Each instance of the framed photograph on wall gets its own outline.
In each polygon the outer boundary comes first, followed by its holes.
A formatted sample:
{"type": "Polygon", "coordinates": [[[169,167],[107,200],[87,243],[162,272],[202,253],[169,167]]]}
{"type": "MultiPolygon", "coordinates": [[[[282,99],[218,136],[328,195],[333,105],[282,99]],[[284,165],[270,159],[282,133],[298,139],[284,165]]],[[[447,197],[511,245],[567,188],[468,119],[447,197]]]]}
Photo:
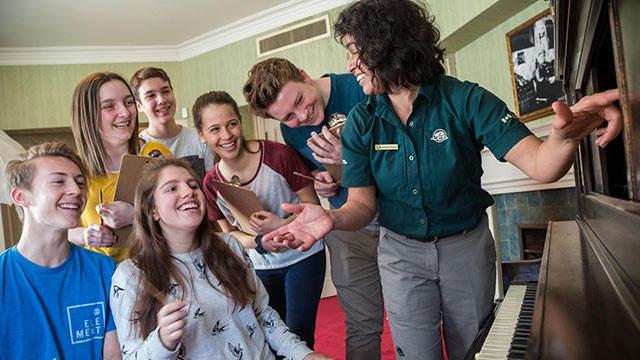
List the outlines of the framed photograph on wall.
{"type": "Polygon", "coordinates": [[[561,82],[555,76],[555,66],[554,29],[552,17],[548,9],[506,34],[507,45],[517,116],[524,122],[540,118],[553,113],[551,104],[556,101],[566,101],[561,82]]]}

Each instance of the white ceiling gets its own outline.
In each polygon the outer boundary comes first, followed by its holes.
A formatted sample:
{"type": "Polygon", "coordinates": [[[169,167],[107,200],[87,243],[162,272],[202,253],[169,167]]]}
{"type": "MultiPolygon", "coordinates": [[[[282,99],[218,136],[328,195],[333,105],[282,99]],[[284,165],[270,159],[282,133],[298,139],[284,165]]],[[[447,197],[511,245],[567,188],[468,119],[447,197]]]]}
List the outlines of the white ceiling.
{"type": "MultiPolygon", "coordinates": [[[[0,65],[42,63],[68,63],[67,58],[81,58],[89,53],[109,62],[109,51],[116,51],[119,57],[112,61],[124,61],[128,51],[135,52],[140,60],[182,60],[230,43],[345,4],[351,0],[0,0],[0,65]]],[[[81,62],[90,62],[96,59],[89,59],[81,62]]]]}

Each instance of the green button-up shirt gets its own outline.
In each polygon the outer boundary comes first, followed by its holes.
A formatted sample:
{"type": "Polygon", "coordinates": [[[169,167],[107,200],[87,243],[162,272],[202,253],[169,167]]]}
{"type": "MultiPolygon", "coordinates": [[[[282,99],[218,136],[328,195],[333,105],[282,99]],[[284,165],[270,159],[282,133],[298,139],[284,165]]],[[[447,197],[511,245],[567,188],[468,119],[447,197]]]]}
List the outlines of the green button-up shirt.
{"type": "Polygon", "coordinates": [[[380,224],[391,230],[410,237],[447,236],[471,227],[476,223],[493,202],[492,197],[479,185],[482,172],[480,152],[486,145],[499,160],[517,143],[531,133],[499,98],[475,84],[442,75],[430,83],[423,84],[413,104],[413,110],[404,127],[399,120],[386,94],[371,97],[358,105],[349,115],[342,133],[343,173],[343,185],[349,187],[376,185],[380,224]]]}

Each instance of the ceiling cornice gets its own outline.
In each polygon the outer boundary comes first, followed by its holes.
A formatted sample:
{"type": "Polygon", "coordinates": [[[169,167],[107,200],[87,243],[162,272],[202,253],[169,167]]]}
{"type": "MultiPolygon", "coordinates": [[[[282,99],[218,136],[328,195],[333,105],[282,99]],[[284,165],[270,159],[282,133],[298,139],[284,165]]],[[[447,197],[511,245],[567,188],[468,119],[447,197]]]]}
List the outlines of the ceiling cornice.
{"type": "Polygon", "coordinates": [[[10,47],[0,48],[0,65],[33,65],[115,63],[163,61],[182,61],[235,42],[270,30],[335,8],[349,3],[354,0],[292,0],[277,6],[257,13],[191,39],[175,46],[81,46],[59,47],[10,47]]]}
{"type": "Polygon", "coordinates": [[[0,48],[0,65],[27,65],[72,64],[113,63],[159,61],[181,61],[178,48],[174,46],[74,46],[72,47],[48,47],[12,48],[0,48]]]}

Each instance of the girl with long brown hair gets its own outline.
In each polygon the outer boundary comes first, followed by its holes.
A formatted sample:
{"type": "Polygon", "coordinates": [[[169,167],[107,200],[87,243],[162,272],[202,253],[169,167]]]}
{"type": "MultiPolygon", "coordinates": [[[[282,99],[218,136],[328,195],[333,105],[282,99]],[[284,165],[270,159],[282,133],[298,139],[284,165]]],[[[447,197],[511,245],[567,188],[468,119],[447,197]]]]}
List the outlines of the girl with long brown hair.
{"type": "Polygon", "coordinates": [[[289,331],[274,309],[268,306],[268,296],[238,241],[230,235],[214,233],[210,222],[204,219],[206,211],[206,200],[199,184],[199,178],[184,160],[173,158],[161,158],[148,164],[136,188],[134,232],[128,259],[118,267],[112,281],[111,304],[124,357],[163,359],[168,358],[275,359],[270,347],[281,355],[293,359],[327,359],[324,355],[314,354],[296,335],[289,331]]]}
{"type": "Polygon", "coordinates": [[[87,169],[89,182],[87,203],[81,218],[81,227],[69,230],[69,238],[72,243],[109,255],[118,261],[126,259],[126,247],[110,247],[117,239],[112,230],[130,225],[133,221],[133,205],[122,201],[113,201],[118,175],[123,156],[129,154],[148,156],[155,156],[171,153],[162,143],[146,142],[138,138],[138,119],[134,96],[126,81],[120,75],[109,72],[99,72],[88,75],[78,83],[73,94],[72,109],[72,129],[79,154],[87,169]]]}

